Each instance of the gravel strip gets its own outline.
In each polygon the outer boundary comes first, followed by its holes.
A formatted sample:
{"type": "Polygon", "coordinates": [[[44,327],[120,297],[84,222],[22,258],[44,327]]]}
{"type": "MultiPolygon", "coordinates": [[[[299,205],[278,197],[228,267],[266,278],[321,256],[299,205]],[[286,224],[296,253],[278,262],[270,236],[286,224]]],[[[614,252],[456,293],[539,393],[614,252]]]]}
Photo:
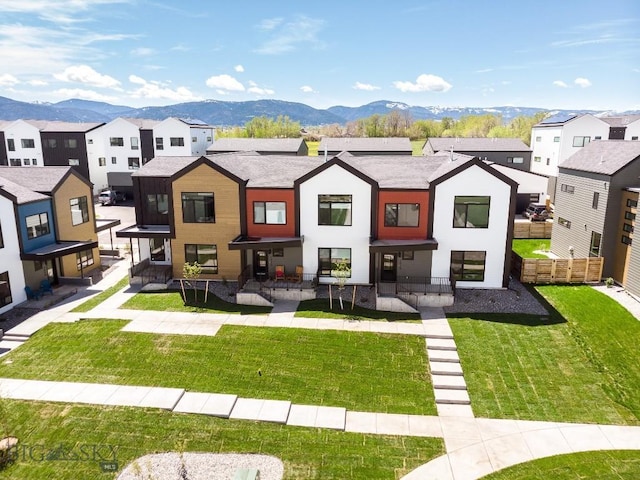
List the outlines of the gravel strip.
{"type": "Polygon", "coordinates": [[[144,479],[165,480],[233,480],[237,469],[259,469],[260,480],[281,480],[284,472],[284,466],[281,460],[272,456],[253,454],[222,454],[200,453],[181,453],[169,452],[165,453],[146,455],[135,460],[126,467],[117,478],[117,480],[140,480],[144,479]]]}
{"type": "Polygon", "coordinates": [[[529,291],[518,281],[512,278],[508,289],[464,289],[460,288],[456,290],[454,306],[444,307],[445,313],[519,313],[539,315],[548,315],[547,311],[529,291]]]}

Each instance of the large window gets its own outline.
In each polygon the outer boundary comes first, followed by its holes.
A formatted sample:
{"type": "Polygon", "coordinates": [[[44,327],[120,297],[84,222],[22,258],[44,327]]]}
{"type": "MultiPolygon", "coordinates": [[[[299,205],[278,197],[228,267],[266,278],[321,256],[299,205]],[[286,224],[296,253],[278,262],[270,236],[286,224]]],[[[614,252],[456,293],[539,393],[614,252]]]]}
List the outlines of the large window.
{"type": "Polygon", "coordinates": [[[89,214],[87,198],[88,197],[84,196],[70,199],[70,205],[71,213],[72,225],[78,225],[89,221],[89,214]]]}
{"type": "Polygon", "coordinates": [[[254,202],[253,206],[254,208],[254,223],[259,224],[286,224],[286,202],[254,202]]]}
{"type": "Polygon", "coordinates": [[[15,151],[15,143],[14,139],[7,139],[7,145],[8,151],[15,151]]]}
{"type": "Polygon", "coordinates": [[[151,261],[165,261],[166,259],[164,238],[149,238],[150,252],[150,257],[151,261]]]}
{"type": "Polygon", "coordinates": [[[385,216],[384,225],[388,227],[416,227],[419,225],[420,207],[419,203],[387,203],[385,206],[385,216]]]}
{"type": "Polygon", "coordinates": [[[320,276],[334,276],[338,264],[345,264],[351,270],[351,248],[318,248],[318,272],[320,276]]]}
{"type": "Polygon", "coordinates": [[[318,225],[331,225],[350,226],[352,223],[352,195],[318,195],[318,225]]]}
{"type": "Polygon", "coordinates": [[[596,232],[592,231],[591,238],[589,256],[592,257],[599,257],[600,255],[601,239],[601,234],[596,232]]]}
{"type": "Polygon", "coordinates": [[[137,157],[128,157],[128,168],[132,170],[138,169],[140,166],[140,159],[137,157]]]}
{"type": "Polygon", "coordinates": [[[0,307],[2,307],[12,303],[11,288],[10,289],[9,276],[8,271],[6,272],[0,273],[0,307]]]}
{"type": "Polygon", "coordinates": [[[173,147],[180,146],[184,146],[184,138],[182,137],[170,137],[170,145],[173,147]]]}
{"type": "Polygon", "coordinates": [[[484,281],[486,251],[451,251],[451,271],[455,279],[461,281],[484,281]]]}
{"type": "Polygon", "coordinates": [[[26,223],[27,233],[28,239],[33,239],[50,233],[50,230],[48,218],[48,213],[44,212],[42,213],[33,215],[26,217],[26,223]]]}
{"type": "Polygon", "coordinates": [[[490,196],[456,196],[454,202],[454,209],[453,228],[488,228],[490,204],[490,196]]]}
{"type": "Polygon", "coordinates": [[[22,148],[35,148],[35,143],[34,139],[21,139],[21,144],[22,148]]]}
{"type": "Polygon", "coordinates": [[[139,148],[139,141],[138,137],[130,137],[130,142],[132,151],[133,150],[138,150],[139,148]]]}
{"type": "Polygon", "coordinates": [[[156,150],[163,150],[163,137],[156,137],[156,150]]]}
{"type": "Polygon", "coordinates": [[[160,214],[164,215],[168,214],[168,194],[147,194],[147,211],[152,214],[160,214]]]}
{"type": "Polygon", "coordinates": [[[17,159],[13,158],[11,159],[10,160],[10,165],[13,166],[22,166],[22,160],[18,158],[17,159]]]}
{"type": "Polygon", "coordinates": [[[77,270],[79,271],[85,268],[94,264],[93,251],[90,249],[79,252],[76,253],[76,258],[77,270]]]}
{"type": "Polygon", "coordinates": [[[590,143],[590,136],[574,136],[573,139],[573,147],[583,147],[587,144],[590,143]]]}
{"type": "Polygon", "coordinates": [[[124,146],[124,138],[122,137],[110,137],[110,146],[124,146]]]}
{"type": "Polygon", "coordinates": [[[186,192],[182,194],[183,223],[215,223],[214,193],[198,193],[186,192]]]}
{"type": "Polygon", "coordinates": [[[185,261],[189,263],[197,262],[202,268],[203,273],[218,273],[217,250],[217,245],[193,244],[185,244],[185,261]]]}
{"type": "Polygon", "coordinates": [[[65,148],[73,149],[77,148],[77,139],[64,139],[64,144],[65,148]]]}
{"type": "Polygon", "coordinates": [[[47,139],[45,143],[45,146],[49,148],[57,148],[57,140],[54,138],[49,138],[51,139],[47,139]]]}

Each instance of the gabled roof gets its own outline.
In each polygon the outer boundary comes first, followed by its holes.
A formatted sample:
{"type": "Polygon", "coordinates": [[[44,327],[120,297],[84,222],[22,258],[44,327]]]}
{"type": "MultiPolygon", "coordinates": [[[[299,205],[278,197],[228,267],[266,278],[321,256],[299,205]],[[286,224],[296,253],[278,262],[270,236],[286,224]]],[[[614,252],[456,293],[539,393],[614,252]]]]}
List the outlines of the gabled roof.
{"type": "MultiPolygon", "coordinates": [[[[214,128],[214,127],[198,119],[186,118],[178,118],[176,119],[192,127],[210,128],[214,128]]],[[[171,117],[174,118],[176,117],[171,117]]]]}
{"type": "Polygon", "coordinates": [[[476,152],[480,151],[491,152],[513,151],[530,152],[531,150],[520,138],[480,138],[476,137],[468,138],[460,138],[431,137],[426,142],[430,145],[434,152],[443,151],[448,151],[453,147],[454,152],[476,152]]]}
{"type": "Polygon", "coordinates": [[[98,127],[105,124],[102,122],[75,123],[71,122],[53,121],[31,120],[25,120],[25,122],[37,128],[42,132],[74,132],[85,133],[98,127]]]}
{"type": "Polygon", "coordinates": [[[0,166],[0,179],[5,179],[20,185],[35,192],[48,193],[54,192],[58,186],[68,175],[75,174],[82,180],[90,185],[86,180],[74,171],[72,167],[66,166],[23,167],[16,167],[0,166]]]}
{"type": "Polygon", "coordinates": [[[586,113],[587,114],[560,114],[549,117],[534,125],[534,127],[561,127],[570,122],[586,117],[591,117],[595,119],[602,120],[602,119],[590,114],[586,113]]]}
{"type": "Polygon", "coordinates": [[[370,184],[373,187],[378,187],[377,181],[362,171],[339,157],[336,156],[323,162],[315,168],[295,180],[294,184],[296,187],[317,175],[334,166],[337,166],[341,168],[365,182],[370,184]]]}
{"type": "Polygon", "coordinates": [[[640,115],[626,115],[624,116],[598,117],[613,127],[623,127],[628,125],[636,121],[640,120],[640,115]]]}
{"type": "Polygon", "coordinates": [[[149,119],[137,118],[119,117],[119,118],[128,122],[136,126],[141,130],[150,130],[161,121],[149,119]]]}
{"type": "Polygon", "coordinates": [[[287,152],[297,153],[304,141],[300,138],[270,139],[252,138],[221,138],[212,143],[207,149],[207,154],[219,152],[241,152],[245,151],[262,152],[274,152],[278,153],[287,152]]]}
{"type": "Polygon", "coordinates": [[[2,177],[0,171],[0,190],[5,191],[14,203],[19,204],[23,204],[37,201],[48,200],[50,197],[37,192],[29,188],[2,177]]]}
{"type": "Polygon", "coordinates": [[[582,148],[559,165],[560,169],[567,169],[609,175],[613,175],[633,161],[640,161],[640,142],[636,141],[614,140],[600,140],[591,142],[586,146],[582,148]]]}
{"type": "Polygon", "coordinates": [[[367,138],[355,137],[351,138],[323,137],[320,142],[318,149],[318,155],[322,155],[325,150],[332,152],[352,151],[353,152],[370,152],[373,154],[376,152],[390,152],[405,151],[411,154],[412,150],[410,138],[404,137],[376,138],[367,138]]]}
{"type": "Polygon", "coordinates": [[[157,156],[132,173],[132,177],[165,177],[167,178],[172,176],[193,163],[200,157],[198,156],[157,156]]]}

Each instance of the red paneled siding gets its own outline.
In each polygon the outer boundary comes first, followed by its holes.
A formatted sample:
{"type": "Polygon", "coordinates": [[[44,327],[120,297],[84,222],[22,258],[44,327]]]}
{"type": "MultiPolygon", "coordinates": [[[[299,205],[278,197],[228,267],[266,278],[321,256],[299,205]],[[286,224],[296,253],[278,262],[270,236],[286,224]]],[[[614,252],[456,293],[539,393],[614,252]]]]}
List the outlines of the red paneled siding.
{"type": "Polygon", "coordinates": [[[295,214],[294,193],[294,189],[252,189],[248,188],[246,191],[247,225],[247,232],[249,236],[262,237],[295,237],[295,214]],[[253,203],[256,201],[269,201],[286,202],[286,224],[282,225],[264,224],[254,224],[254,216],[253,203]]]}
{"type": "Polygon", "coordinates": [[[429,196],[429,191],[379,191],[378,218],[377,222],[378,230],[378,239],[414,239],[427,238],[427,224],[429,196]],[[418,203],[420,207],[419,223],[418,227],[385,227],[384,223],[385,217],[385,203],[418,203]]]}

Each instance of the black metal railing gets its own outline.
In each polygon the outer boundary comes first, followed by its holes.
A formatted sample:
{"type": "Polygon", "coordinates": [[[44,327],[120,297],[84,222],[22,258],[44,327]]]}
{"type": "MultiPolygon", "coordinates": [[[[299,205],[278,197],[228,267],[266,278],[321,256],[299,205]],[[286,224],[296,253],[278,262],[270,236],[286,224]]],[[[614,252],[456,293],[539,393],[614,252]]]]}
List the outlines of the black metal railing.
{"type": "Polygon", "coordinates": [[[410,295],[443,294],[451,294],[455,291],[450,278],[443,277],[409,276],[397,278],[396,282],[378,282],[378,294],[382,296],[410,295]]]}

